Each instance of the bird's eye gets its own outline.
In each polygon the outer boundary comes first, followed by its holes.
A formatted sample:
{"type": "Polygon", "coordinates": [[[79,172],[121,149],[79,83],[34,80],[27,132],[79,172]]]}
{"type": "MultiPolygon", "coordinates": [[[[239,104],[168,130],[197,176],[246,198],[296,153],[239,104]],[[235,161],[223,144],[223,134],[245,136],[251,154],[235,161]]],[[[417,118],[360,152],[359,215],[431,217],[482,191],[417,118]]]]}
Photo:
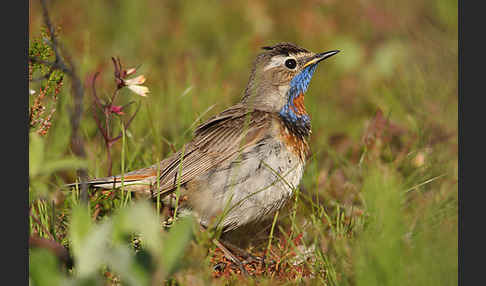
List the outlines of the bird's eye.
{"type": "Polygon", "coordinates": [[[297,64],[295,59],[287,59],[285,62],[285,66],[290,69],[294,69],[295,68],[297,64]]]}

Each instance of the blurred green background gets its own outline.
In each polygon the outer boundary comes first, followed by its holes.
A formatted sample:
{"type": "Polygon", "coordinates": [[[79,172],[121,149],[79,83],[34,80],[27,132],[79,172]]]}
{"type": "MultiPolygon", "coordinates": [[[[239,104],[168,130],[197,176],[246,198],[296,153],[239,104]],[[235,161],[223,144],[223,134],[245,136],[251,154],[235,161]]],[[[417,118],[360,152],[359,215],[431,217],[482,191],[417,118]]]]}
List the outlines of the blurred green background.
{"type": "MultiPolygon", "coordinates": [[[[103,71],[97,86],[103,96],[111,93],[113,86],[111,56],[119,56],[126,67],[141,66],[138,73],[146,76],[150,94],[144,99],[125,89],[120,96],[121,102],[140,101],[142,106],[127,133],[125,170],[131,170],[149,165],[171,153],[171,144],[178,148],[189,139],[198,119],[203,120],[239,101],[248,80],[251,64],[261,47],[288,41],[316,52],[338,49],[343,52],[319,65],[308,90],[305,104],[312,118],[312,133],[310,140],[313,157],[307,167],[301,190],[328,213],[330,220],[339,219],[339,208],[344,210],[344,216],[352,220],[357,211],[364,220],[361,227],[344,238],[333,234],[334,230],[305,199],[299,201],[297,217],[303,224],[311,217],[322,224],[309,232],[308,241],[316,242],[327,274],[321,277],[329,284],[358,285],[453,285],[457,283],[457,250],[458,18],[458,2],[454,0],[402,1],[387,0],[365,1],[310,0],[296,1],[131,1],[127,0],[65,1],[49,1],[52,20],[60,27],[59,36],[85,80],[96,71],[103,71]],[[366,146],[363,140],[379,109],[390,124],[376,139],[374,146],[366,146]]],[[[45,156],[56,159],[71,155],[69,143],[69,109],[72,102],[67,84],[60,94],[51,129],[45,139],[45,156]]],[[[85,109],[80,130],[85,142],[89,176],[107,176],[106,151],[89,109],[92,98],[87,87],[85,95],[85,109]]],[[[43,18],[38,1],[30,1],[29,33],[30,37],[38,37],[43,18]]],[[[51,175],[51,193],[58,186],[76,179],[74,170],[51,175]]],[[[121,171],[121,144],[114,144],[113,174],[121,171]]]]}
{"type": "MultiPolygon", "coordinates": [[[[110,93],[112,73],[111,56],[119,56],[127,67],[143,64],[139,72],[145,74],[151,93],[149,98],[143,99],[144,106],[131,128],[133,143],[152,148],[154,157],[138,159],[141,165],[151,162],[169,151],[168,146],[153,135],[162,135],[172,141],[179,143],[191,137],[189,132],[185,138],[181,138],[182,131],[187,129],[199,115],[214,104],[213,114],[238,101],[248,80],[251,64],[261,47],[283,41],[290,41],[316,52],[340,48],[342,53],[320,66],[306,98],[306,105],[313,120],[312,147],[318,151],[332,134],[343,133],[358,141],[366,122],[380,108],[394,119],[420,132],[440,132],[451,135],[452,143],[457,143],[457,1],[346,1],[284,1],[107,1],[50,1],[53,21],[61,28],[61,36],[83,76],[101,69],[106,80],[100,88],[110,93]]],[[[30,35],[37,36],[41,22],[38,1],[30,1],[30,35]]],[[[93,120],[85,115],[82,130],[88,140],[95,137],[96,127],[93,120]]],[[[103,150],[96,149],[96,144],[88,144],[89,152],[94,155],[103,150]]],[[[96,168],[90,168],[97,176],[103,173],[96,168]]],[[[86,104],[92,100],[87,89],[86,104]]],[[[56,122],[54,127],[68,131],[56,122]]],[[[54,146],[59,150],[64,146],[54,146]]]]}

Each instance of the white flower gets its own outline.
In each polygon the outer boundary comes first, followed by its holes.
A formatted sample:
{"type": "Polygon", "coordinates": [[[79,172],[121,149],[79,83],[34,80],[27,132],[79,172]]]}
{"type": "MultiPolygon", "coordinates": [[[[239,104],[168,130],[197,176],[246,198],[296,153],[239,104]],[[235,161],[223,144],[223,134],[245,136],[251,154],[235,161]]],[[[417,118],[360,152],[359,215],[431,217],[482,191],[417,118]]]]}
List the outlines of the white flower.
{"type": "Polygon", "coordinates": [[[32,95],[36,93],[36,91],[31,89],[29,91],[30,95],[32,95]]]}
{"type": "Polygon", "coordinates": [[[144,76],[145,75],[140,75],[136,77],[135,78],[124,80],[125,85],[131,90],[141,96],[146,96],[147,93],[149,93],[149,89],[145,86],[142,86],[146,79],[144,76]]]}
{"type": "Polygon", "coordinates": [[[145,79],[144,75],[140,75],[136,77],[131,79],[128,79],[124,81],[127,86],[132,85],[139,85],[144,83],[146,79],[145,79]]]}
{"type": "Polygon", "coordinates": [[[141,96],[146,96],[147,93],[149,93],[149,89],[147,87],[139,85],[129,85],[128,88],[134,92],[140,95],[141,96]]]}

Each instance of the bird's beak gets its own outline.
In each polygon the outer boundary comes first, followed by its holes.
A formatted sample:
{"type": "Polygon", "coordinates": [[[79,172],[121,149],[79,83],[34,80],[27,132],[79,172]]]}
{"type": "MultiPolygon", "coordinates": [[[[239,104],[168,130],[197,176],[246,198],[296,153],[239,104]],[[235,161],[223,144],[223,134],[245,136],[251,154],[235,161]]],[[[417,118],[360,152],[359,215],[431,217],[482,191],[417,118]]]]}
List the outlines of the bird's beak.
{"type": "Polygon", "coordinates": [[[317,54],[313,56],[304,64],[303,68],[304,68],[310,65],[315,64],[340,52],[340,50],[332,50],[334,51],[330,51],[317,54]]]}

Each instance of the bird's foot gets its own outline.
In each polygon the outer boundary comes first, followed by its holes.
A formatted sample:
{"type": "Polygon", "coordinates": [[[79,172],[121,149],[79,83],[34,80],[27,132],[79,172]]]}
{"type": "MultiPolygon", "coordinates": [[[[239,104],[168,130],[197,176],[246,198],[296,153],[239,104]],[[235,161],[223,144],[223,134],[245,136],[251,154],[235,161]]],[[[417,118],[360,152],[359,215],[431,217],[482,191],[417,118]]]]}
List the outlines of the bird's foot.
{"type": "Polygon", "coordinates": [[[228,249],[237,254],[245,259],[243,262],[250,263],[255,263],[255,262],[264,264],[267,263],[272,264],[276,262],[270,259],[269,261],[264,254],[262,257],[254,255],[247,251],[237,246],[226,241],[221,241],[227,248],[228,249]]]}
{"type": "MultiPolygon", "coordinates": [[[[213,243],[223,252],[226,258],[230,260],[237,265],[241,272],[244,276],[249,276],[249,274],[245,267],[244,266],[243,262],[242,262],[229,250],[219,241],[217,239],[213,239],[213,243]]],[[[222,266],[222,265],[219,264],[215,266],[215,268],[218,267],[218,268],[222,266]]]]}

